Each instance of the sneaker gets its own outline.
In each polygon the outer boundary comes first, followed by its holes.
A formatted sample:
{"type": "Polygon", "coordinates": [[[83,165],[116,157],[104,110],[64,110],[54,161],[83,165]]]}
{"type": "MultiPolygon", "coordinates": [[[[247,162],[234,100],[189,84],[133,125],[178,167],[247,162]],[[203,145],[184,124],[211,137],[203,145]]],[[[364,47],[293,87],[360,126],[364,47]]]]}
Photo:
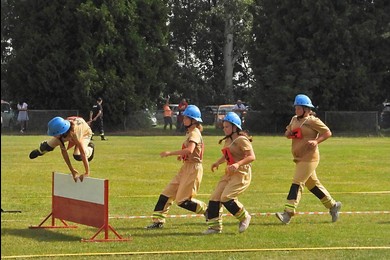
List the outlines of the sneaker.
{"type": "Polygon", "coordinates": [[[201,233],[205,235],[214,234],[218,234],[223,232],[220,230],[215,229],[211,228],[209,228],[205,231],[201,233]]]}
{"type": "Polygon", "coordinates": [[[285,224],[289,224],[291,219],[291,217],[289,213],[285,211],[285,212],[282,213],[278,212],[275,214],[278,219],[285,224]]]}
{"type": "Polygon", "coordinates": [[[339,216],[339,212],[341,208],[342,204],[341,202],[336,202],[329,211],[329,213],[332,217],[332,222],[336,222],[338,220],[339,216]]]}
{"type": "Polygon", "coordinates": [[[147,229],[158,229],[163,228],[164,223],[160,222],[155,222],[145,227],[147,229]]]}
{"type": "Polygon", "coordinates": [[[239,223],[239,232],[241,233],[245,231],[249,226],[251,220],[251,216],[247,213],[247,215],[245,219],[239,223]]]}
{"type": "Polygon", "coordinates": [[[29,156],[30,159],[34,159],[38,157],[38,156],[42,156],[44,154],[40,154],[42,153],[37,149],[36,149],[32,151],[29,156]]]}

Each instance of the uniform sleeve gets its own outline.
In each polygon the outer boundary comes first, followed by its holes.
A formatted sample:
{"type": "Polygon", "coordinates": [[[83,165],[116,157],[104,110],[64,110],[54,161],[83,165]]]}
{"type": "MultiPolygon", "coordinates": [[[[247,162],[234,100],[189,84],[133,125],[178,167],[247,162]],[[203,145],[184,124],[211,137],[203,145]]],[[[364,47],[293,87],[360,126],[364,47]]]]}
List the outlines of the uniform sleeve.
{"type": "Polygon", "coordinates": [[[320,120],[320,119],[316,117],[312,117],[308,122],[311,128],[316,131],[320,134],[324,134],[326,132],[331,130],[320,120]]]}
{"type": "Polygon", "coordinates": [[[193,143],[200,144],[201,142],[201,135],[198,129],[196,127],[195,130],[190,132],[188,137],[188,141],[191,142],[195,142],[193,143]]]}
{"type": "Polygon", "coordinates": [[[240,146],[243,151],[247,151],[252,150],[252,145],[251,143],[247,138],[243,137],[241,138],[239,138],[238,142],[239,148],[240,146]]]}

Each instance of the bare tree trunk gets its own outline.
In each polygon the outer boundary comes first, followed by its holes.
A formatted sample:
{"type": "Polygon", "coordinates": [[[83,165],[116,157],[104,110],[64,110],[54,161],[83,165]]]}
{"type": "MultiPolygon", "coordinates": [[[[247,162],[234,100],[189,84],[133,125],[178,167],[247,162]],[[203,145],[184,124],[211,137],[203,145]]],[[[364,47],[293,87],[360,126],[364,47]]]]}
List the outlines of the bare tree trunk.
{"type": "Polygon", "coordinates": [[[226,102],[233,102],[234,97],[233,96],[233,67],[234,63],[233,62],[233,34],[232,29],[233,23],[231,15],[228,14],[225,23],[225,35],[224,56],[225,80],[225,88],[226,102]]]}

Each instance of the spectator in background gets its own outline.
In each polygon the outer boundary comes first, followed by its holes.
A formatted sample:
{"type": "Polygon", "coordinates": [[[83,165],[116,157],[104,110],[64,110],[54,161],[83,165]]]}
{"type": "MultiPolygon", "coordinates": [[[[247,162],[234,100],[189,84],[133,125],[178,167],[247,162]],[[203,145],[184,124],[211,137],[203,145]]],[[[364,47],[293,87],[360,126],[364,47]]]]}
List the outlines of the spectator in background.
{"type": "Polygon", "coordinates": [[[183,113],[188,106],[188,104],[185,98],[183,98],[179,104],[178,107],[177,123],[176,130],[182,132],[184,132],[185,128],[183,124],[183,113]]]}
{"type": "Polygon", "coordinates": [[[18,114],[17,120],[20,124],[21,130],[20,128],[20,133],[24,133],[25,130],[26,132],[27,126],[27,121],[29,120],[28,113],[28,105],[26,102],[22,102],[22,101],[17,104],[18,114]]]}
{"type": "Polygon", "coordinates": [[[99,131],[101,139],[102,140],[107,140],[104,135],[103,115],[103,109],[102,104],[103,100],[101,97],[97,98],[95,106],[94,104],[90,113],[90,118],[88,123],[90,124],[94,136],[95,131],[99,131]]]}
{"type": "Polygon", "coordinates": [[[166,130],[166,128],[168,125],[169,123],[170,129],[171,131],[172,129],[172,111],[169,105],[169,101],[170,97],[169,94],[163,107],[164,125],[164,130],[166,130]]]}
{"type": "Polygon", "coordinates": [[[242,121],[242,123],[244,122],[243,118],[246,113],[247,109],[247,107],[243,104],[242,103],[242,102],[239,98],[236,103],[234,107],[233,106],[233,111],[239,116],[241,121],[242,121]]]}

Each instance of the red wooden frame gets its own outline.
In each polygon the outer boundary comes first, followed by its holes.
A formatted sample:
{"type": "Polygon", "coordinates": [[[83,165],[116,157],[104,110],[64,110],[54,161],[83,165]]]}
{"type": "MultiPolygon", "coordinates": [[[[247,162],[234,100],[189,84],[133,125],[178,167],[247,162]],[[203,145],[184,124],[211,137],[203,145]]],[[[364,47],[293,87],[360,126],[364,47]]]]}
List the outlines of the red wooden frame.
{"type": "Polygon", "coordinates": [[[103,204],[92,202],[79,200],[72,198],[64,197],[55,195],[55,180],[54,182],[55,175],[60,173],[53,172],[52,177],[52,212],[37,226],[30,226],[31,229],[42,228],[77,228],[77,226],[67,224],[66,221],[69,221],[80,224],[99,228],[97,232],[89,239],[82,239],[81,242],[99,242],[122,241],[128,241],[132,239],[122,237],[118,233],[109,223],[108,205],[109,199],[109,180],[102,180],[104,183],[104,202],[103,204]],[[44,226],[43,224],[51,217],[51,225],[44,226]],[[104,239],[97,239],[97,236],[104,231],[104,239]],[[115,238],[109,238],[109,231],[113,231],[115,238]],[[56,225],[56,218],[64,225],[60,226],[56,225]]]}

